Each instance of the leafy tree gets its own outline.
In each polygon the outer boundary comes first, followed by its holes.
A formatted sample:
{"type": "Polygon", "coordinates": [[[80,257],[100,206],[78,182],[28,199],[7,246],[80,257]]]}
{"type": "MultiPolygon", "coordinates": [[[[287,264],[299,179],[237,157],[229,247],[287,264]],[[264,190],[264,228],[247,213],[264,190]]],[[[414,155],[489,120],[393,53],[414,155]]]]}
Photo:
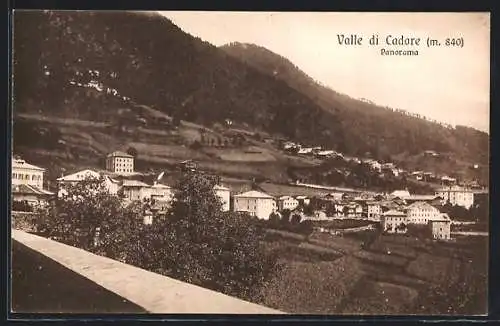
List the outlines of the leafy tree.
{"type": "Polygon", "coordinates": [[[259,242],[263,235],[255,220],[245,215],[222,211],[222,204],[214,192],[213,187],[218,182],[218,178],[205,175],[195,172],[187,172],[177,186],[178,191],[175,196],[169,216],[158,223],[156,232],[165,235],[164,239],[156,239],[156,247],[149,249],[154,251],[158,249],[163,253],[158,261],[161,265],[154,268],[163,269],[165,273],[173,277],[232,295],[248,299],[253,295],[253,291],[274,269],[276,265],[276,257],[268,255],[261,246],[259,242]]]}
{"type": "Polygon", "coordinates": [[[296,213],[297,214],[293,214],[290,220],[291,224],[295,224],[296,225],[300,224],[302,218],[301,215],[296,213]]]}
{"type": "Polygon", "coordinates": [[[290,223],[291,211],[288,209],[283,209],[281,213],[282,217],[281,218],[281,223],[284,225],[288,225],[289,221],[290,223]]]}
{"type": "Polygon", "coordinates": [[[53,205],[40,209],[40,219],[39,230],[49,237],[53,237],[64,243],[104,255],[114,259],[124,260],[135,231],[141,227],[142,222],[141,207],[123,207],[122,203],[118,197],[110,194],[107,190],[101,178],[87,178],[74,185],[69,185],[65,188],[66,193],[55,201],[53,205]]]}

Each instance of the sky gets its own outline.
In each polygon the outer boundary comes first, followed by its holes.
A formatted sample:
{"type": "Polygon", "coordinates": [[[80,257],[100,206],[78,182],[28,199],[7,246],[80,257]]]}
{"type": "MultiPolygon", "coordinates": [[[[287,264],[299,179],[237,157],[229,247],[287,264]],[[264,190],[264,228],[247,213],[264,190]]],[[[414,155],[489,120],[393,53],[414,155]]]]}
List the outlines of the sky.
{"type": "Polygon", "coordinates": [[[364,98],[381,105],[401,109],[454,125],[458,124],[473,127],[489,133],[490,53],[490,13],[390,13],[288,12],[213,12],[175,11],[161,13],[186,32],[218,46],[233,42],[252,43],[266,48],[287,58],[307,74],[324,85],[355,98],[364,98]],[[388,35],[421,38],[420,46],[389,46],[384,43],[388,35]],[[361,46],[340,45],[337,38],[341,34],[356,34],[364,38],[361,46]],[[419,56],[381,56],[381,50],[411,49],[418,50],[419,56]],[[463,46],[444,46],[446,38],[463,39],[463,46]],[[425,45],[427,38],[435,39],[442,43],[440,47],[429,47],[425,45]],[[369,45],[368,38],[374,34],[379,35],[379,45],[369,45]]]}

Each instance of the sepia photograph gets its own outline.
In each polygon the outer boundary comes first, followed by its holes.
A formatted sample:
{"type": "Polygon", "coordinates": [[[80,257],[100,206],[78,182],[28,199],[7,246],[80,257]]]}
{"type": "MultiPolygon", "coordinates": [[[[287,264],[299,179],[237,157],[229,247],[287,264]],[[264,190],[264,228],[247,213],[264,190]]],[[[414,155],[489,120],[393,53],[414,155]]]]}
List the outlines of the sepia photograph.
{"type": "Polygon", "coordinates": [[[182,314],[380,316],[484,316],[488,314],[488,286],[490,121],[490,14],[486,12],[286,12],[14,10],[12,14],[12,44],[11,261],[10,314],[40,314],[182,314]]]}

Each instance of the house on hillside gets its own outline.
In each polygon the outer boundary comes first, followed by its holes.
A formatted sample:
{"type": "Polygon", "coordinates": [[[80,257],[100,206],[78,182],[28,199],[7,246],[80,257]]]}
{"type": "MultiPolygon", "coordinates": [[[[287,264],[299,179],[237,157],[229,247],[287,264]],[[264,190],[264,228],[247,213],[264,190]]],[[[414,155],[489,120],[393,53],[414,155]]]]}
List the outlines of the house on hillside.
{"type": "Polygon", "coordinates": [[[331,192],[333,193],[329,193],[323,196],[322,198],[325,200],[339,201],[342,200],[344,193],[338,192],[331,192]]]}
{"type": "Polygon", "coordinates": [[[415,224],[427,224],[428,222],[437,218],[440,216],[440,211],[426,202],[415,202],[407,207],[408,223],[415,224]]]}
{"type": "Polygon", "coordinates": [[[451,228],[451,220],[447,214],[440,214],[436,219],[429,221],[429,224],[432,231],[432,235],[433,239],[440,240],[450,240],[451,238],[450,234],[451,234],[450,230],[451,228]]]}
{"type": "Polygon", "coordinates": [[[382,214],[381,219],[381,224],[383,232],[392,233],[407,233],[407,217],[405,213],[397,210],[391,210],[382,214]]]}
{"type": "Polygon", "coordinates": [[[247,192],[239,194],[233,196],[234,206],[234,212],[245,212],[260,219],[269,219],[270,214],[277,210],[275,198],[263,192],[252,190],[247,192]]]}
{"type": "Polygon", "coordinates": [[[457,180],[454,178],[447,176],[442,176],[441,179],[441,184],[447,186],[449,186],[456,185],[457,180]]]}
{"type": "Polygon", "coordinates": [[[118,173],[125,173],[125,174],[134,172],[134,157],[126,153],[120,151],[116,151],[107,155],[106,160],[106,170],[111,172],[118,173]]]}
{"type": "Polygon", "coordinates": [[[444,187],[437,190],[435,194],[443,199],[444,202],[448,202],[453,205],[458,205],[464,207],[468,209],[474,204],[474,192],[470,189],[458,186],[452,186],[450,187],[444,187]]]}
{"type": "Polygon", "coordinates": [[[222,203],[222,211],[229,211],[230,209],[230,189],[221,185],[215,185],[214,188],[215,193],[220,199],[222,203]]]}
{"type": "Polygon", "coordinates": [[[309,147],[303,147],[305,148],[300,148],[297,153],[297,154],[302,155],[309,155],[313,154],[313,148],[309,147]]]}
{"type": "Polygon", "coordinates": [[[291,211],[295,209],[299,206],[299,201],[296,199],[290,196],[282,196],[277,199],[278,210],[280,211],[284,211],[282,210],[287,209],[291,211]]]}

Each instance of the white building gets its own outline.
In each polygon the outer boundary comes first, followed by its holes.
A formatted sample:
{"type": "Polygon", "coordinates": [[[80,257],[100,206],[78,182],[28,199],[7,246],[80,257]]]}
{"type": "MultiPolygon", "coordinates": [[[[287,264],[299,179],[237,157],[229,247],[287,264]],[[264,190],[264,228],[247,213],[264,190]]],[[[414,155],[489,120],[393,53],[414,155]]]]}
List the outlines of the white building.
{"type": "Polygon", "coordinates": [[[229,211],[230,209],[230,189],[221,185],[216,185],[214,188],[215,193],[220,199],[222,203],[222,210],[225,211],[229,211]]]}
{"type": "Polygon", "coordinates": [[[382,208],[380,204],[378,202],[374,201],[369,201],[368,203],[367,201],[364,207],[364,214],[367,218],[372,219],[379,220],[382,213],[382,208]]]}
{"type": "Polygon", "coordinates": [[[406,223],[407,225],[407,218],[406,214],[400,211],[394,210],[390,210],[382,214],[381,219],[381,224],[384,232],[391,233],[407,233],[406,223]]]}
{"type": "Polygon", "coordinates": [[[28,163],[24,160],[20,159],[12,159],[12,185],[27,185],[35,187],[39,189],[43,189],[43,185],[45,169],[39,167],[28,163]]]}
{"type": "Polygon", "coordinates": [[[298,195],[300,196],[296,196],[295,199],[299,202],[299,206],[300,204],[305,205],[309,205],[310,203],[310,198],[307,198],[309,197],[302,195],[298,195]]]}
{"type": "Polygon", "coordinates": [[[444,202],[448,202],[453,205],[457,205],[462,206],[468,209],[473,205],[474,201],[474,195],[472,190],[458,186],[454,186],[450,187],[442,188],[436,191],[436,195],[443,198],[444,202]]]}
{"type": "Polygon", "coordinates": [[[261,219],[269,219],[270,214],[276,211],[276,203],[273,197],[267,194],[257,191],[253,190],[240,194],[234,196],[234,211],[239,212],[246,212],[261,219]]]}
{"type": "Polygon", "coordinates": [[[433,239],[440,240],[448,240],[451,238],[450,234],[451,224],[451,220],[447,214],[440,214],[436,219],[429,222],[432,231],[432,235],[433,239]]]}
{"type": "Polygon", "coordinates": [[[405,199],[412,196],[410,194],[407,190],[395,190],[397,191],[393,191],[390,195],[390,197],[394,198],[397,197],[403,199],[405,199]]]}
{"type": "Polygon", "coordinates": [[[296,199],[290,196],[282,196],[278,198],[277,202],[279,211],[284,211],[282,210],[287,209],[291,211],[298,207],[299,203],[300,202],[296,199]]]}
{"type": "MultiPolygon", "coordinates": [[[[174,192],[172,188],[169,186],[155,182],[154,182],[149,193],[152,200],[163,202],[170,202],[172,201],[174,196],[174,192]]],[[[148,192],[144,192],[145,194],[148,192]]]]}
{"type": "Polygon", "coordinates": [[[437,219],[441,214],[439,210],[431,205],[425,202],[415,202],[407,207],[408,222],[414,224],[426,224],[430,221],[437,219]]]}
{"type": "Polygon", "coordinates": [[[58,185],[58,197],[61,197],[67,194],[66,188],[70,185],[74,185],[77,183],[89,178],[94,179],[98,179],[102,176],[97,172],[89,169],[85,169],[69,175],[63,176],[57,179],[58,185]]]}
{"type": "Polygon", "coordinates": [[[106,170],[116,173],[134,173],[134,157],[126,153],[119,151],[115,151],[115,152],[108,154],[106,160],[106,170]]]}
{"type": "Polygon", "coordinates": [[[153,191],[151,186],[141,181],[135,180],[123,180],[122,183],[121,189],[120,191],[123,197],[127,201],[134,201],[138,200],[141,201],[146,199],[150,199],[153,191]]]}

